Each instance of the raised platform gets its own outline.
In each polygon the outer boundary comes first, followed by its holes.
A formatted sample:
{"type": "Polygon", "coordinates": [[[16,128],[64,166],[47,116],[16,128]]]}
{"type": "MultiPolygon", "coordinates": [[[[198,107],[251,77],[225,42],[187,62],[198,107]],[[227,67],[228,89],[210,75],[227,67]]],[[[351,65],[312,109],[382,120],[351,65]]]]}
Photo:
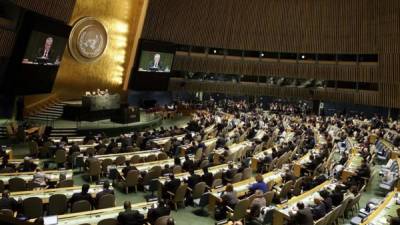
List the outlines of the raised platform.
{"type": "Polygon", "coordinates": [[[103,132],[107,133],[109,135],[119,134],[119,133],[136,130],[142,129],[148,127],[152,127],[160,125],[163,120],[159,117],[154,116],[154,114],[149,114],[141,111],[140,116],[140,121],[138,122],[124,124],[112,122],[111,119],[108,119],[91,122],[85,121],[75,121],[60,119],[54,121],[53,126],[54,129],[75,129],[78,135],[84,135],[90,132],[94,133],[103,132]]]}

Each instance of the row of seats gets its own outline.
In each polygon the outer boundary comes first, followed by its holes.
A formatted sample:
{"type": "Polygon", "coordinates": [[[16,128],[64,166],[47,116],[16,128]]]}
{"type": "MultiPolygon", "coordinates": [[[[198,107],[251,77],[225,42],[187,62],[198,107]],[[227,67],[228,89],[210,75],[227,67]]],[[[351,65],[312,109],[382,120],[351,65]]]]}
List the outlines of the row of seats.
{"type": "MultiPolygon", "coordinates": [[[[8,181],[8,185],[7,188],[10,192],[29,191],[33,190],[36,188],[40,187],[39,185],[31,181],[28,181],[28,182],[21,178],[17,177],[13,177],[8,181]]],[[[56,188],[71,187],[74,185],[73,180],[63,180],[56,184],[56,188]]],[[[2,180],[0,180],[0,192],[1,192],[6,189],[6,186],[2,180]]]]}

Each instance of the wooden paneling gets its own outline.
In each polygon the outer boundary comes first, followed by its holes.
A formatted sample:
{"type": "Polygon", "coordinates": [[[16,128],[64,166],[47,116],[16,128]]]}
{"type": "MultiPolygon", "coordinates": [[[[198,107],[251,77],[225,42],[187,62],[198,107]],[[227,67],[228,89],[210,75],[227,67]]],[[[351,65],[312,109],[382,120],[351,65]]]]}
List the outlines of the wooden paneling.
{"type": "Polygon", "coordinates": [[[171,41],[184,44],[215,47],[252,50],[315,52],[347,52],[351,53],[360,52],[368,53],[377,51],[377,27],[379,20],[379,7],[388,1],[368,0],[283,0],[236,0],[151,0],[143,38],[171,41]]]}
{"type": "MultiPolygon", "coordinates": [[[[151,0],[142,37],[149,39],[174,42],[180,44],[231,49],[264,51],[272,52],[361,54],[378,54],[379,60],[378,65],[323,65],[267,62],[211,59],[204,57],[177,56],[174,69],[194,71],[228,73],[252,75],[272,75],[308,78],[379,83],[379,92],[364,92],[350,93],[345,90],[326,91],[317,93],[322,98],[331,99],[344,102],[400,108],[400,0],[394,0],[251,0],[151,0]]],[[[297,89],[293,94],[297,96],[303,96],[297,89]]],[[[275,95],[280,94],[274,91],[275,95]]]]}
{"type": "Polygon", "coordinates": [[[313,78],[321,80],[336,80],[349,81],[372,82],[378,82],[378,66],[349,65],[323,64],[303,64],[294,62],[292,63],[266,62],[265,61],[245,60],[216,59],[204,57],[193,57],[180,55],[176,55],[174,62],[174,70],[201,72],[209,72],[229,74],[262,75],[271,75],[296,78],[304,78],[309,79],[313,78]]]}
{"type": "Polygon", "coordinates": [[[63,21],[66,23],[68,23],[73,11],[75,4],[76,0],[15,0],[16,4],[22,7],[23,8],[34,11],[46,16],[58,19],[59,20],[63,21]]]}

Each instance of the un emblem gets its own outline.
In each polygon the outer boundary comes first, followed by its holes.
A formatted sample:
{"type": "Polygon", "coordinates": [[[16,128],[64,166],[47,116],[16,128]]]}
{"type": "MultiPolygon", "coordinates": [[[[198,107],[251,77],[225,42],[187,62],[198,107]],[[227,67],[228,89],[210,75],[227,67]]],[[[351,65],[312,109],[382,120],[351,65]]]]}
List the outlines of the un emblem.
{"type": "Polygon", "coordinates": [[[71,54],[77,61],[82,62],[92,62],[96,60],[101,57],[105,50],[107,46],[108,37],[106,29],[101,22],[91,17],[84,17],[77,21],[74,26],[71,32],[69,40],[69,49],[71,54]]]}

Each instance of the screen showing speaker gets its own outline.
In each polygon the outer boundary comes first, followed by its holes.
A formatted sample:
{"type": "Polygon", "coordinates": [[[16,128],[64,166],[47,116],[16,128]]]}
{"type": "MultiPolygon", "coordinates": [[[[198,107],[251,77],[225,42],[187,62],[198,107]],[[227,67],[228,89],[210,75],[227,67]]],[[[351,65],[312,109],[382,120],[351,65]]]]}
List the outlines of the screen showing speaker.
{"type": "Polygon", "coordinates": [[[169,82],[170,74],[173,69],[173,64],[176,48],[175,44],[171,43],[147,40],[141,39],[139,45],[138,50],[136,54],[136,60],[131,74],[129,86],[130,90],[141,91],[164,91],[168,90],[168,86],[169,82]]]}
{"type": "Polygon", "coordinates": [[[32,31],[22,62],[24,64],[42,65],[49,66],[59,66],[67,41],[67,39],[51,34],[41,32],[37,31],[32,31]]]}
{"type": "Polygon", "coordinates": [[[36,13],[31,11],[23,11],[17,30],[17,34],[11,57],[8,62],[7,67],[2,75],[5,82],[2,83],[2,88],[0,88],[0,92],[17,95],[25,95],[51,93],[63,54],[66,47],[71,29],[65,22],[56,20],[36,13]]]}
{"type": "Polygon", "coordinates": [[[151,72],[166,73],[170,73],[173,61],[174,55],[175,54],[170,53],[160,52],[146,51],[142,51],[141,54],[139,66],[139,71],[144,72],[151,72]]]}

